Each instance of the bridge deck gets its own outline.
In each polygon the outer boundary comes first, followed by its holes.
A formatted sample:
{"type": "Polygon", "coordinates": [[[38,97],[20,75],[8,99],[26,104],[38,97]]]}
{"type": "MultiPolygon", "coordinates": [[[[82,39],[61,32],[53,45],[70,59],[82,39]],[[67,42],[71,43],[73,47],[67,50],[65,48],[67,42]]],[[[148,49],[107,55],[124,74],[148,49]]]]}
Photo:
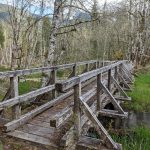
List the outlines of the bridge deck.
{"type": "MultiPolygon", "coordinates": [[[[52,107],[35,117],[23,126],[12,132],[7,133],[7,135],[14,137],[15,137],[33,142],[42,144],[50,146],[54,148],[57,148],[60,141],[63,136],[68,129],[69,131],[70,123],[71,125],[71,120],[68,119],[63,125],[58,128],[50,127],[50,121],[56,114],[60,113],[63,109],[68,107],[68,106],[72,105],[74,97],[72,95],[62,101],[54,107],[52,107]]],[[[82,89],[82,93],[84,94],[95,86],[96,86],[96,82],[94,81],[89,85],[88,85],[83,88],[82,89]]]]}

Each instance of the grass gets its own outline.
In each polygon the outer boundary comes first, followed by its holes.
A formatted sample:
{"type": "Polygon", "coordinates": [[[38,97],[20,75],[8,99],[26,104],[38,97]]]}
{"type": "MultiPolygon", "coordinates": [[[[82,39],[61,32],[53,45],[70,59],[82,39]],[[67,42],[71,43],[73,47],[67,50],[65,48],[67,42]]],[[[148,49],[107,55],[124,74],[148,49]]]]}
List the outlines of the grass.
{"type": "Polygon", "coordinates": [[[112,134],[112,138],[117,142],[122,144],[123,150],[150,150],[150,128],[149,128],[145,126],[141,126],[134,128],[129,131],[125,131],[125,133],[121,134],[112,134]]]}
{"type": "Polygon", "coordinates": [[[128,109],[136,111],[149,112],[150,110],[150,74],[145,73],[143,74],[139,74],[139,76],[135,78],[135,81],[133,91],[128,93],[128,94],[132,99],[131,103],[125,104],[125,105],[128,109]]]}
{"type": "Polygon", "coordinates": [[[19,95],[21,95],[29,92],[35,89],[40,88],[41,84],[40,82],[30,81],[26,81],[24,82],[20,82],[19,85],[19,95]]]}
{"type": "Polygon", "coordinates": [[[35,73],[37,74],[32,74],[24,76],[26,78],[32,78],[30,79],[35,78],[41,78],[42,77],[42,73],[35,73]]]}
{"type": "Polygon", "coordinates": [[[3,147],[0,141],[0,150],[3,150],[3,147]]]}
{"type": "Polygon", "coordinates": [[[9,69],[11,68],[7,68],[3,66],[0,66],[0,72],[7,71],[11,70],[9,69]]]}

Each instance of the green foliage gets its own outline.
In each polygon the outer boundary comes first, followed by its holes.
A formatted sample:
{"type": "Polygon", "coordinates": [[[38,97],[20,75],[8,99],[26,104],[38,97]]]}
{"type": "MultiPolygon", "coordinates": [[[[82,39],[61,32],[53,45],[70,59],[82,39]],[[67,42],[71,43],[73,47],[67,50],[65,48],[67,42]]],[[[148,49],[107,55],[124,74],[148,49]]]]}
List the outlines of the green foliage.
{"type": "Polygon", "coordinates": [[[35,89],[40,88],[41,84],[40,82],[30,81],[26,81],[24,82],[20,82],[19,85],[19,95],[21,95],[29,92],[35,89]]]}
{"type": "Polygon", "coordinates": [[[140,74],[139,76],[135,78],[135,80],[134,87],[132,92],[128,93],[129,97],[130,95],[132,99],[132,103],[128,104],[125,104],[126,107],[132,110],[137,111],[144,111],[149,112],[150,110],[150,74],[140,74]]]}
{"type": "Polygon", "coordinates": [[[123,150],[149,150],[150,148],[150,128],[149,128],[145,126],[139,126],[141,127],[137,127],[129,131],[127,131],[123,134],[119,135],[121,134],[113,134],[112,137],[115,141],[122,144],[123,148],[123,150]]]}
{"type": "Polygon", "coordinates": [[[3,49],[5,39],[4,34],[3,27],[1,23],[0,25],[0,47],[2,47],[3,49]]]}
{"type": "Polygon", "coordinates": [[[0,141],[0,150],[3,150],[3,147],[0,141]]]}
{"type": "Polygon", "coordinates": [[[37,74],[32,74],[24,76],[26,78],[31,78],[29,79],[34,78],[41,78],[42,77],[42,73],[35,73],[37,74]]]}
{"type": "Polygon", "coordinates": [[[58,70],[57,73],[57,77],[61,77],[59,78],[63,77],[64,73],[64,71],[62,70],[58,70]]]}
{"type": "Polygon", "coordinates": [[[11,70],[9,69],[11,68],[7,68],[3,66],[0,66],[0,72],[7,71],[11,70]]]}

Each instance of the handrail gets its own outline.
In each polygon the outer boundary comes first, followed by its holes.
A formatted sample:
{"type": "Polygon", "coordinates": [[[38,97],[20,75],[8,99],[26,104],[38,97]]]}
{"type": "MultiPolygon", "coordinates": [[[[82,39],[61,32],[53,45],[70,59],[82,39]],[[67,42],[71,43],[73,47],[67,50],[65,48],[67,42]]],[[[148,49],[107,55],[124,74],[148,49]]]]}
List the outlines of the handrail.
{"type": "Polygon", "coordinates": [[[81,82],[83,82],[91,78],[96,76],[101,73],[103,73],[111,69],[115,68],[115,67],[120,65],[128,61],[126,60],[122,60],[124,61],[119,61],[115,63],[102,67],[98,69],[87,72],[77,76],[69,79],[70,80],[61,81],[63,82],[56,83],[56,89],[59,91],[64,91],[80,83],[81,82]]]}
{"type": "MultiPolygon", "coordinates": [[[[98,62],[102,62],[102,61],[96,60],[92,60],[90,61],[86,61],[73,63],[60,65],[47,67],[34,68],[30,69],[26,69],[20,70],[10,71],[0,72],[0,78],[11,77],[19,76],[23,75],[27,75],[35,73],[49,72],[54,70],[58,70],[70,68],[76,66],[74,65],[78,66],[81,65],[94,63],[98,62]]],[[[105,62],[112,62],[110,61],[103,61],[105,62]]]]}
{"type": "Polygon", "coordinates": [[[38,89],[34,91],[32,91],[28,93],[15,97],[2,102],[0,102],[0,109],[3,109],[7,107],[11,107],[17,104],[21,104],[21,103],[29,101],[30,99],[45,93],[52,91],[54,88],[55,90],[55,85],[51,85],[49,86],[48,86],[38,89]]]}

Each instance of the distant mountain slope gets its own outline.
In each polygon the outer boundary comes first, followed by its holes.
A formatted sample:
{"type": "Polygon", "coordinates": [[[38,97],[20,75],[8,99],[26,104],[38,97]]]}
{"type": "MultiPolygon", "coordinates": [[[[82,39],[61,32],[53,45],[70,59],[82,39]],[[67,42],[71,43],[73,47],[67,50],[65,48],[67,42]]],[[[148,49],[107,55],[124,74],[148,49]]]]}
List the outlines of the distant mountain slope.
{"type": "Polygon", "coordinates": [[[5,4],[1,4],[0,2],[0,12],[7,12],[9,5],[5,4]]]}
{"type": "Polygon", "coordinates": [[[0,20],[7,20],[9,17],[8,9],[9,5],[3,4],[0,3],[0,20]]]}

